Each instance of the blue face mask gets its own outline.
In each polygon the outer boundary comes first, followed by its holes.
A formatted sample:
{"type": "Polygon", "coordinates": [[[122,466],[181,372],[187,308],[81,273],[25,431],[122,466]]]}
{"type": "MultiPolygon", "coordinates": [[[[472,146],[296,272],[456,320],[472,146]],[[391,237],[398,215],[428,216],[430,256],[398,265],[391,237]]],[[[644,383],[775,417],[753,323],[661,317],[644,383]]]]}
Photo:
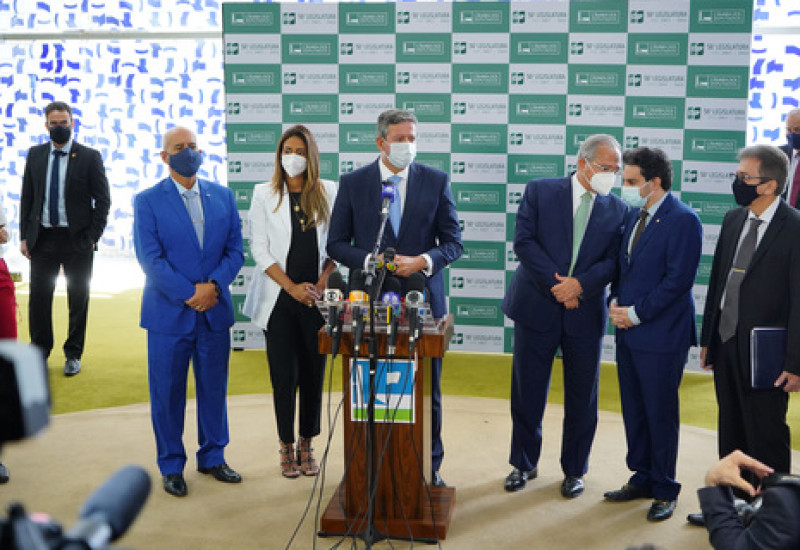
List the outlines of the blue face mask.
{"type": "Polygon", "coordinates": [[[800,150],[800,134],[796,133],[787,134],[787,141],[792,150],[800,150]]]}
{"type": "Polygon", "coordinates": [[[203,161],[201,153],[187,147],[176,154],[169,156],[169,166],[179,174],[185,177],[191,177],[195,175],[203,161]]]}
{"type": "MultiPolygon", "coordinates": [[[[650,194],[644,197],[640,196],[640,191],[644,186],[639,187],[629,186],[623,186],[621,189],[621,199],[632,208],[640,208],[645,205],[650,194]]],[[[645,185],[649,185],[648,181],[645,185]]]]}

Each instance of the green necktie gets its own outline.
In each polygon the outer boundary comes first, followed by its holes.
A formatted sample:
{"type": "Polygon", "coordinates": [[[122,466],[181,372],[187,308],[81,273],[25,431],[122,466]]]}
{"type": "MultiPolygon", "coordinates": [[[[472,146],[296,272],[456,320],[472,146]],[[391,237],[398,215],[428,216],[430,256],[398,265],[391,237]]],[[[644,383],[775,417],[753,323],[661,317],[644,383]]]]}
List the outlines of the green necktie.
{"type": "Polygon", "coordinates": [[[589,209],[591,201],[591,193],[587,191],[581,197],[581,202],[576,211],[573,221],[573,235],[572,258],[568,275],[572,275],[578,254],[585,231],[589,215],[589,209]]]}

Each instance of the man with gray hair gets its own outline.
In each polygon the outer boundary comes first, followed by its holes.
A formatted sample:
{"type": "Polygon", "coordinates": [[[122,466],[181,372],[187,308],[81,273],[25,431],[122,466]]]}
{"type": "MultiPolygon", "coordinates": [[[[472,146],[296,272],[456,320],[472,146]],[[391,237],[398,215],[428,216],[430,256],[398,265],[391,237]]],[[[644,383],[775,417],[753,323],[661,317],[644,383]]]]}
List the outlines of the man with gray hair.
{"type": "MultiPolygon", "coordinates": [[[[461,256],[462,250],[460,226],[446,173],[414,161],[416,153],[417,120],[413,113],[396,108],[381,113],[378,119],[376,144],[381,154],[375,161],[341,177],[339,190],[332,211],[327,247],[328,256],[352,269],[364,269],[374,245],[380,222],[382,187],[389,184],[394,186],[395,196],[389,207],[389,219],[379,247],[379,253],[390,247],[396,250],[394,274],[399,277],[404,296],[407,278],[416,273],[423,273],[433,316],[439,320],[447,314],[443,268],[461,256]]],[[[440,381],[442,360],[436,357],[432,361],[432,415],[431,485],[444,486],[439,470],[444,454],[441,436],[442,419],[440,381]]]]}
{"type": "Polygon", "coordinates": [[[608,283],[615,278],[624,220],[628,209],[621,200],[608,192],[618,180],[622,168],[621,147],[611,135],[599,134],[588,137],[578,150],[577,171],[566,177],[537,179],[528,183],[517,213],[514,241],[514,250],[520,262],[503,300],[503,311],[515,323],[511,394],[512,438],[509,462],[514,467],[504,482],[506,491],[520,490],[537,475],[542,439],[542,423],[554,357],[558,348],[562,350],[564,381],[564,415],[561,466],[565,477],[561,487],[561,495],[570,499],[583,493],[589,455],[596,428],[599,361],[607,315],[606,296],[608,283]]]}
{"type": "MultiPolygon", "coordinates": [[[[778,148],[767,145],[755,145],[740,150],[739,163],[732,187],[735,200],[742,207],[729,210],[723,221],[713,260],[706,300],[701,337],[701,359],[704,370],[713,370],[719,411],[718,422],[719,454],[721,458],[738,449],[781,472],[790,472],[790,432],[786,420],[789,392],[800,391],[800,294],[795,290],[800,272],[800,214],[780,198],[787,178],[788,160],[778,148]],[[755,327],[778,327],[787,329],[786,353],[781,372],[770,388],[754,388],[751,379],[751,335],[755,327]]],[[[754,477],[747,480],[757,483],[754,477]]]]}

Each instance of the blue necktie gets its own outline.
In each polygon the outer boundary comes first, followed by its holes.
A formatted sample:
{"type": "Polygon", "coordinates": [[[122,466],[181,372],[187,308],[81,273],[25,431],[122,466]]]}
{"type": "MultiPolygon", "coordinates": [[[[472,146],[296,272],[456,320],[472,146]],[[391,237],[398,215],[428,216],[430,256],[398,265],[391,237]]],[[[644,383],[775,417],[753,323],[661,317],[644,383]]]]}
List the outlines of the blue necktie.
{"type": "Polygon", "coordinates": [[[49,222],[52,227],[59,227],[59,184],[60,158],[68,153],[64,151],[56,149],[53,152],[54,157],[52,163],[50,180],[49,207],[49,222]]]}
{"type": "Polygon", "coordinates": [[[399,185],[401,177],[397,175],[393,175],[386,179],[394,185],[394,197],[389,208],[389,215],[391,224],[394,230],[395,236],[399,236],[399,230],[401,219],[401,199],[399,185]]]}
{"type": "Polygon", "coordinates": [[[203,247],[204,228],[203,226],[204,222],[202,208],[198,191],[194,190],[187,190],[183,192],[183,196],[186,202],[187,209],[190,216],[201,248],[203,247]]]}

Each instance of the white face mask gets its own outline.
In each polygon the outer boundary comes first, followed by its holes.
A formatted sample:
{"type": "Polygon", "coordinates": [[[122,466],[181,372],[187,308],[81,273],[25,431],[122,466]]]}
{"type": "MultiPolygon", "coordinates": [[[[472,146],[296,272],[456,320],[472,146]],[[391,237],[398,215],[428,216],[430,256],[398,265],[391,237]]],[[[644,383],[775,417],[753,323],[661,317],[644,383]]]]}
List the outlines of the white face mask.
{"type": "Polygon", "coordinates": [[[304,172],[307,166],[307,159],[297,154],[283,154],[281,157],[281,163],[284,170],[289,177],[292,178],[304,172]]]}
{"type": "Polygon", "coordinates": [[[416,144],[411,142],[394,142],[390,144],[390,152],[387,158],[392,165],[402,170],[412,163],[416,155],[416,144]]]}
{"type": "Polygon", "coordinates": [[[607,195],[615,184],[617,179],[616,174],[604,172],[600,172],[593,175],[590,181],[591,188],[601,195],[607,195]]]}

